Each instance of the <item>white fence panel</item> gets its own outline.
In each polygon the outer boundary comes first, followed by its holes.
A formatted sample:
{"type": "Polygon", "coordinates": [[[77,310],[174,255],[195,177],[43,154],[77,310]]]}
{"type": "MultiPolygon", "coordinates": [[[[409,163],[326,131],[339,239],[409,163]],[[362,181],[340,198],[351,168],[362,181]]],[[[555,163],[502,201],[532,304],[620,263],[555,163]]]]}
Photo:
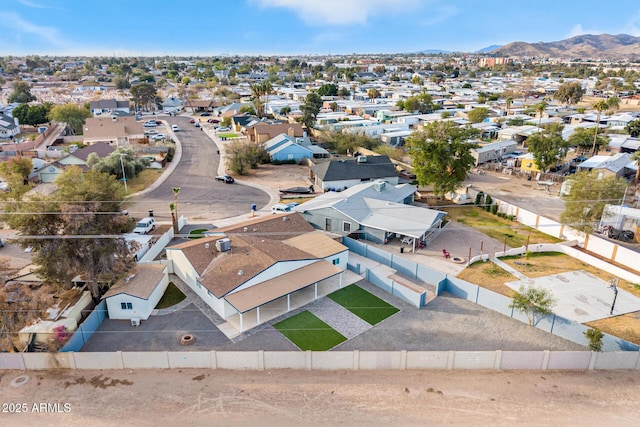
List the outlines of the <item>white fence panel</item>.
{"type": "Polygon", "coordinates": [[[148,352],[122,352],[123,366],[126,369],[168,369],[169,367],[167,352],[163,351],[158,352],[154,351],[148,352]]]}
{"type": "Polygon", "coordinates": [[[69,359],[68,353],[22,353],[25,369],[29,370],[50,369],[68,369],[71,367],[69,359]]]}
{"type": "Polygon", "coordinates": [[[228,352],[216,352],[216,365],[218,369],[245,370],[259,370],[262,365],[262,361],[258,359],[262,354],[262,352],[252,351],[243,352],[241,351],[232,351],[228,352]]]}
{"type": "Polygon", "coordinates": [[[551,351],[549,355],[549,361],[548,359],[547,369],[588,369],[592,355],[592,352],[580,351],[551,351]]]}
{"type": "Polygon", "coordinates": [[[640,356],[640,352],[600,352],[595,355],[596,359],[594,369],[635,369],[638,364],[638,360],[640,356]]]}
{"type": "Polygon", "coordinates": [[[190,352],[185,351],[185,352],[167,352],[169,368],[173,369],[180,368],[212,368],[212,353],[209,351],[200,351],[190,352]]]}
{"type": "Polygon", "coordinates": [[[264,369],[305,369],[306,367],[307,352],[275,351],[264,351],[264,369]]]}
{"type": "Polygon", "coordinates": [[[401,369],[401,351],[359,351],[359,360],[358,369],[401,369]]]}
{"type": "Polygon", "coordinates": [[[452,369],[493,369],[496,361],[497,353],[495,352],[489,352],[460,351],[453,353],[453,362],[452,369]]]}
{"type": "Polygon", "coordinates": [[[312,352],[312,362],[311,367],[315,370],[337,370],[354,369],[354,358],[357,357],[357,352],[344,351],[346,352],[312,352]]]}
{"type": "Polygon", "coordinates": [[[91,369],[102,370],[123,369],[122,352],[79,352],[77,353],[72,353],[75,363],[76,369],[91,369]]]}
{"type": "Polygon", "coordinates": [[[445,351],[407,351],[406,369],[446,369],[447,367],[449,352],[445,351]]]}
{"type": "Polygon", "coordinates": [[[542,369],[545,353],[540,351],[502,351],[500,365],[500,369],[520,369],[535,370],[542,369]]]}

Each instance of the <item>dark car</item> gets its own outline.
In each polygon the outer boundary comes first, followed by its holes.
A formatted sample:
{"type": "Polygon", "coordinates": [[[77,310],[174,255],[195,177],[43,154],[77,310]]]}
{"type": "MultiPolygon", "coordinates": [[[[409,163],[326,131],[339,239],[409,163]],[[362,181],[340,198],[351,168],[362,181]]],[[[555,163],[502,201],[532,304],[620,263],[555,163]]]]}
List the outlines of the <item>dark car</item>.
{"type": "Polygon", "coordinates": [[[231,176],[227,175],[220,175],[222,176],[217,176],[216,175],[215,180],[224,182],[228,184],[234,182],[234,180],[231,176]]]}
{"type": "Polygon", "coordinates": [[[207,116],[211,116],[211,113],[207,112],[203,112],[199,115],[203,117],[207,116]]]}
{"type": "Polygon", "coordinates": [[[206,121],[209,123],[219,123],[219,120],[214,118],[211,118],[206,121]]]}

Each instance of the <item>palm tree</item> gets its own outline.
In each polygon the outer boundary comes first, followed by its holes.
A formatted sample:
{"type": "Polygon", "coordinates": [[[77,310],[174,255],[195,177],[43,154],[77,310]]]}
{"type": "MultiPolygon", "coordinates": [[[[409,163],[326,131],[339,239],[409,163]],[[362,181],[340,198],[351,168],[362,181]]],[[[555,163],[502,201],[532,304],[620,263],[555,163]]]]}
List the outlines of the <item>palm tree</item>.
{"type": "Polygon", "coordinates": [[[619,98],[614,97],[607,99],[603,99],[595,103],[592,107],[593,109],[597,110],[597,115],[593,146],[592,149],[592,155],[596,156],[598,151],[597,138],[600,125],[600,120],[602,111],[609,110],[617,109],[619,106],[619,98]]]}
{"type": "Polygon", "coordinates": [[[636,171],[634,183],[637,187],[640,176],[640,151],[636,151],[631,155],[630,160],[635,161],[636,165],[636,171]]]}
{"type": "Polygon", "coordinates": [[[376,88],[372,88],[367,91],[367,94],[370,99],[370,101],[372,101],[377,98],[381,95],[379,90],[376,88]]]}
{"type": "Polygon", "coordinates": [[[510,108],[513,102],[513,98],[512,97],[508,97],[505,102],[506,102],[506,115],[508,116],[510,113],[510,108]]]}
{"type": "Polygon", "coordinates": [[[177,235],[179,230],[178,229],[178,193],[180,192],[180,188],[178,187],[173,187],[172,192],[173,190],[174,196],[174,202],[170,204],[170,209],[172,212],[173,226],[174,230],[174,234],[177,235]]]}
{"type": "Polygon", "coordinates": [[[536,112],[538,113],[539,117],[538,128],[540,128],[542,116],[547,106],[547,103],[544,101],[542,101],[540,102],[534,106],[536,112]]]}

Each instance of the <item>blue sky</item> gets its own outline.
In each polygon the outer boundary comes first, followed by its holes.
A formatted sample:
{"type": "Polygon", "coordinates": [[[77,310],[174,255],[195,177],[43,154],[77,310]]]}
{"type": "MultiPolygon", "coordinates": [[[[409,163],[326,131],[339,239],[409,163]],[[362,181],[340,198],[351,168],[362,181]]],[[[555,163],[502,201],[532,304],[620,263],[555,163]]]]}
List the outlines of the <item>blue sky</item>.
{"type": "Polygon", "coordinates": [[[0,7],[0,55],[113,55],[120,56],[185,55],[204,56],[215,55],[388,53],[414,52],[430,49],[472,51],[491,45],[519,41],[534,42],[559,40],[580,34],[623,33],[640,36],[640,3],[636,0],[620,0],[605,2],[598,0],[566,1],[472,0],[157,0],[2,0],[0,7]]]}

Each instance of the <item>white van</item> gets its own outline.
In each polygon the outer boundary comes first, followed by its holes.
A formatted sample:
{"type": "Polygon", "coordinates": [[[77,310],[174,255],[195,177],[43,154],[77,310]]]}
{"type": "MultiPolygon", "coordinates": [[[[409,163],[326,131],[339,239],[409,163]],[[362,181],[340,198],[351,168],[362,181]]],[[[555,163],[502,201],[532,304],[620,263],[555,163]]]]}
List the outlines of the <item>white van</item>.
{"type": "Polygon", "coordinates": [[[155,222],[154,218],[150,217],[146,217],[137,222],[136,226],[133,231],[133,233],[140,234],[147,234],[155,229],[155,222]]]}
{"type": "Polygon", "coordinates": [[[273,206],[272,205],[271,210],[272,214],[286,213],[290,213],[291,211],[291,207],[287,205],[283,204],[277,204],[273,206]]]}
{"type": "Polygon", "coordinates": [[[173,132],[177,132],[179,131],[179,127],[176,125],[172,125],[172,130],[173,132]]]}

